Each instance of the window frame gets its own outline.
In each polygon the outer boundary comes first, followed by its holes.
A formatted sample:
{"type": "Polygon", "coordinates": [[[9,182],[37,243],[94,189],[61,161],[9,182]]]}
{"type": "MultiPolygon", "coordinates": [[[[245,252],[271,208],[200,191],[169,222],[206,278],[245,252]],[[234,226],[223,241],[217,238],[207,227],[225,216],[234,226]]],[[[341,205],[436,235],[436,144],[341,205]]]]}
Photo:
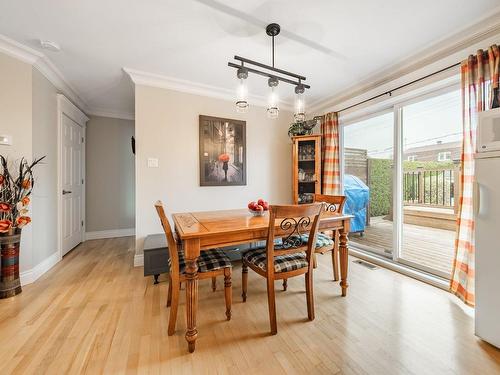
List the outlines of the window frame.
{"type": "Polygon", "coordinates": [[[436,161],[440,162],[451,161],[451,151],[443,151],[438,153],[438,160],[436,161]],[[440,157],[443,155],[444,155],[444,158],[440,157]]]}

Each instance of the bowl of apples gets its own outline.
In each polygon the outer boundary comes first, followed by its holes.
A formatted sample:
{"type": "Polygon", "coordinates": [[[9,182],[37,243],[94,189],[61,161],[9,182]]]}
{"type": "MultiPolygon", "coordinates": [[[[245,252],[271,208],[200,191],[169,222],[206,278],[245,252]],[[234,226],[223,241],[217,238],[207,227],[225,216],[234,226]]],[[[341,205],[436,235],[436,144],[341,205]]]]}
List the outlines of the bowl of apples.
{"type": "Polygon", "coordinates": [[[250,213],[255,216],[263,216],[265,212],[269,210],[269,206],[268,202],[263,200],[264,199],[259,199],[257,202],[253,201],[248,204],[248,208],[250,213]]]}

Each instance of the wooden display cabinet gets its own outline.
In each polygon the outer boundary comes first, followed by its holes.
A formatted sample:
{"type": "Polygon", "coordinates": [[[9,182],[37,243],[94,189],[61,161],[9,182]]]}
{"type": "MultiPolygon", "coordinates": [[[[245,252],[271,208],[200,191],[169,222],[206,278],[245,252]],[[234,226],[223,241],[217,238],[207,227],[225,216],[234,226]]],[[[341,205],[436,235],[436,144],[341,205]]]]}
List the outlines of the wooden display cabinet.
{"type": "Polygon", "coordinates": [[[293,169],[292,174],[293,194],[294,204],[313,203],[313,194],[321,194],[321,135],[310,135],[308,136],[298,136],[292,137],[293,145],[293,149],[292,153],[293,157],[292,167],[293,169]]]}

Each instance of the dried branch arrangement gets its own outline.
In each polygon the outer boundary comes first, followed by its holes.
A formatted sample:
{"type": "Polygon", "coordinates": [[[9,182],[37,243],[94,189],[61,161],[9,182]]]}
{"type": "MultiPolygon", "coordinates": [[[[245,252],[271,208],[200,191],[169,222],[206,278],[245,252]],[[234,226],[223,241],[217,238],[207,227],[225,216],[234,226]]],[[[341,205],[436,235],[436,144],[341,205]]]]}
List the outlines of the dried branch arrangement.
{"type": "Polygon", "coordinates": [[[30,202],[30,196],[34,187],[35,179],[33,173],[33,168],[43,160],[45,156],[35,160],[30,164],[24,157],[20,160],[18,165],[13,166],[12,170],[16,170],[16,174],[12,173],[6,157],[0,155],[0,233],[6,233],[14,229],[19,229],[30,223],[31,219],[29,215],[28,206],[30,202]]]}

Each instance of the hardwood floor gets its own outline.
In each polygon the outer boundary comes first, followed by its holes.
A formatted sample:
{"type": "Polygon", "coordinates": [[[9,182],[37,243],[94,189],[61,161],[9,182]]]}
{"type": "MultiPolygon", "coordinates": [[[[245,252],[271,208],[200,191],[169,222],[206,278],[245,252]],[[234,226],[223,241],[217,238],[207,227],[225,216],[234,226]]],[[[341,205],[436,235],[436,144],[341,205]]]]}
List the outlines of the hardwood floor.
{"type": "Polygon", "coordinates": [[[67,255],[65,259],[35,283],[25,287],[22,294],[14,298],[0,301],[0,374],[99,374],[140,373],[163,374],[201,374],[208,373],[231,374],[283,373],[372,374],[500,374],[500,351],[473,336],[473,320],[453,297],[444,291],[384,269],[371,270],[350,261],[350,292],[346,298],[341,298],[338,284],[331,281],[331,256],[318,254],[318,267],[314,273],[316,320],[308,322],[303,279],[295,278],[288,281],[288,291],[282,292],[281,283],[276,284],[276,299],[278,318],[278,335],[270,337],[265,280],[250,272],[247,303],[241,303],[241,266],[236,264],[233,274],[233,319],[226,322],[222,277],[217,282],[217,292],[212,292],[210,279],[200,282],[198,325],[200,331],[195,354],[189,354],[184,336],[185,324],[184,295],[182,291],[176,334],[167,337],[168,311],[166,307],[167,287],[164,275],[160,284],[154,286],[152,279],[142,277],[143,268],[132,268],[134,240],[127,238],[88,241],[67,255]]]}
{"type": "MultiPolygon", "coordinates": [[[[403,228],[402,249],[401,257],[405,260],[434,269],[445,275],[451,275],[454,253],[455,232],[453,231],[409,224],[404,224],[403,228]]],[[[351,243],[360,244],[373,249],[380,254],[391,256],[393,245],[393,221],[384,220],[382,217],[373,217],[370,222],[370,226],[367,226],[363,237],[356,234],[351,234],[351,243]]]]}

